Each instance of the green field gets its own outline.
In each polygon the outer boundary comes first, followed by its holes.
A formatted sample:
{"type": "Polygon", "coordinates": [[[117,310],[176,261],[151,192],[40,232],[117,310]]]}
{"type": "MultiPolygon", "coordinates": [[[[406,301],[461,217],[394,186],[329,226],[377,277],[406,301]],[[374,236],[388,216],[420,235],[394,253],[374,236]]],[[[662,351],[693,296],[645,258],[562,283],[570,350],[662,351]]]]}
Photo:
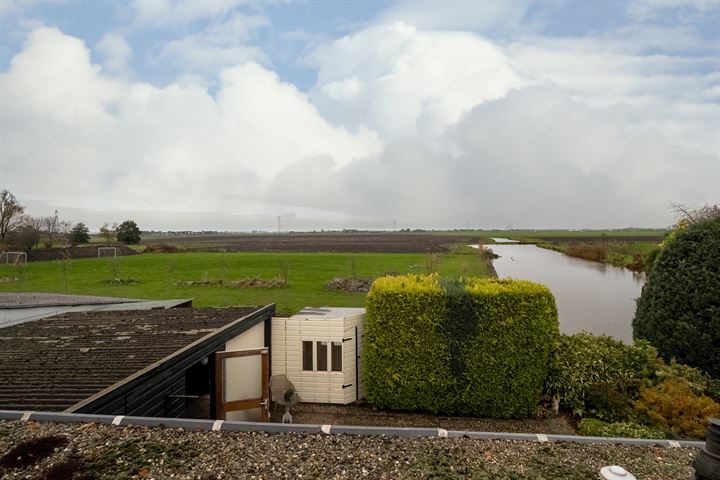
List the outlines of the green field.
{"type": "Polygon", "coordinates": [[[334,278],[365,277],[377,277],[387,272],[408,273],[425,273],[434,270],[445,276],[488,275],[487,266],[478,253],[426,254],[378,254],[368,253],[346,254],[320,253],[224,253],[199,252],[167,254],[143,254],[118,258],[115,271],[109,259],[76,259],[64,264],[60,261],[31,262],[23,269],[0,265],[0,291],[45,292],[155,299],[194,298],[193,306],[258,305],[276,303],[278,312],[285,314],[293,313],[306,306],[363,306],[365,295],[325,289],[325,284],[334,278]],[[218,285],[203,285],[181,286],[178,281],[222,280],[229,281],[250,278],[270,279],[281,275],[282,266],[286,267],[289,286],[284,288],[243,288],[218,285]],[[119,284],[107,283],[112,278],[137,281],[139,283],[119,284]]]}

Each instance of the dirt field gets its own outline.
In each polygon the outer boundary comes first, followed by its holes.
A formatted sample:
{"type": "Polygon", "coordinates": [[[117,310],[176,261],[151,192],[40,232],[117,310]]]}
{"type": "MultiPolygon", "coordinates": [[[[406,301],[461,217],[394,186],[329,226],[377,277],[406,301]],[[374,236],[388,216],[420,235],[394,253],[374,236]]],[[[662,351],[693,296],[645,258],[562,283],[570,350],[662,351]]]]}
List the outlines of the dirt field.
{"type": "Polygon", "coordinates": [[[258,252],[291,252],[390,253],[412,253],[447,252],[449,244],[478,241],[472,236],[457,236],[405,233],[287,233],[285,234],[252,234],[218,235],[148,236],[144,237],[142,243],[146,245],[164,244],[202,251],[258,252]]]}

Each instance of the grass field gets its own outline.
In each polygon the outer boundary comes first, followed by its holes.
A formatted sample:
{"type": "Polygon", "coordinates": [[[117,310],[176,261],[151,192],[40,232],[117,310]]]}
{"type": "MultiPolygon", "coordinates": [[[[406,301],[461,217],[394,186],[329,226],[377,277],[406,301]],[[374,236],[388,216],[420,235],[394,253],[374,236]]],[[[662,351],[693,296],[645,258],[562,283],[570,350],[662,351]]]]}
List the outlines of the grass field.
{"type": "Polygon", "coordinates": [[[192,298],[194,306],[258,305],[276,303],[278,312],[286,314],[295,312],[305,306],[363,306],[365,295],[325,289],[325,284],[336,277],[377,277],[387,272],[408,273],[424,273],[434,269],[445,276],[488,275],[487,266],[477,253],[427,254],[380,254],[368,253],[346,254],[320,253],[233,253],[193,252],[169,254],[143,254],[118,258],[115,271],[109,259],[75,259],[65,264],[61,261],[31,262],[22,270],[0,264],[0,291],[28,291],[112,296],[153,299],[192,298]],[[218,285],[201,285],[181,286],[178,282],[208,279],[229,281],[250,278],[271,279],[280,275],[284,265],[289,286],[284,288],[243,288],[218,285]],[[114,284],[107,281],[113,278],[138,281],[138,283],[114,284]]]}

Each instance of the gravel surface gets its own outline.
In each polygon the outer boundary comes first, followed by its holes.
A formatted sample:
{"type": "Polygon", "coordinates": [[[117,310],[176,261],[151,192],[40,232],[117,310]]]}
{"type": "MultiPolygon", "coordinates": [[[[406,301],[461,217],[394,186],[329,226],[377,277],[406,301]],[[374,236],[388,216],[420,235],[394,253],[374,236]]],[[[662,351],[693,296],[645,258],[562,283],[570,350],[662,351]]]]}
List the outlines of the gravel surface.
{"type": "Polygon", "coordinates": [[[0,465],[25,463],[24,467],[0,467],[2,479],[123,478],[187,479],[362,478],[415,479],[419,478],[478,479],[597,479],[600,467],[610,464],[622,465],[642,480],[674,480],[691,478],[693,470],[690,465],[697,451],[693,449],[580,444],[507,441],[483,441],[470,439],[404,438],[369,436],[247,433],[221,432],[190,432],[179,429],[124,427],[90,424],[25,423],[0,421],[0,465]],[[50,436],[46,442],[57,447],[46,457],[22,456],[22,442],[50,436]],[[14,447],[13,455],[6,454],[14,447]]]}
{"type": "Polygon", "coordinates": [[[44,306],[48,305],[57,306],[63,305],[68,306],[83,304],[91,305],[98,304],[109,304],[127,302],[139,302],[144,300],[115,297],[90,296],[27,292],[0,292],[0,308],[23,308],[44,306]]]}
{"type": "MultiPolygon", "coordinates": [[[[502,432],[537,433],[571,435],[577,435],[567,417],[562,416],[547,418],[532,418],[516,420],[493,419],[487,418],[433,415],[419,413],[399,412],[378,410],[362,405],[337,405],[302,403],[292,408],[293,422],[303,424],[318,424],[376,426],[409,427],[437,427],[449,430],[502,432]]],[[[280,422],[283,411],[282,407],[273,408],[272,421],[280,422]]]]}

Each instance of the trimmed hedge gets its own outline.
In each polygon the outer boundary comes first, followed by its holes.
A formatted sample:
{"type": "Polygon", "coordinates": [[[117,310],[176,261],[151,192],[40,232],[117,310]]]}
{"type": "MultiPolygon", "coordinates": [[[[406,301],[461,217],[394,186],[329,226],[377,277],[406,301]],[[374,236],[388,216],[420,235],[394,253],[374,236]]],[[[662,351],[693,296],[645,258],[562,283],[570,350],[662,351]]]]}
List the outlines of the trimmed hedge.
{"type": "Polygon", "coordinates": [[[667,362],[674,357],[678,362],[696,367],[720,379],[720,218],[713,218],[691,224],[681,223],[665,240],[654,261],[639,299],[633,323],[633,330],[635,339],[646,339],[655,347],[667,362]]]}
{"type": "Polygon", "coordinates": [[[365,341],[365,384],[368,402],[376,406],[395,409],[468,414],[503,418],[527,416],[535,412],[548,371],[551,354],[559,336],[557,314],[554,298],[546,287],[526,281],[486,279],[469,279],[462,283],[458,281],[441,281],[436,275],[426,276],[409,275],[396,277],[384,277],[376,280],[368,296],[365,341]]]}

